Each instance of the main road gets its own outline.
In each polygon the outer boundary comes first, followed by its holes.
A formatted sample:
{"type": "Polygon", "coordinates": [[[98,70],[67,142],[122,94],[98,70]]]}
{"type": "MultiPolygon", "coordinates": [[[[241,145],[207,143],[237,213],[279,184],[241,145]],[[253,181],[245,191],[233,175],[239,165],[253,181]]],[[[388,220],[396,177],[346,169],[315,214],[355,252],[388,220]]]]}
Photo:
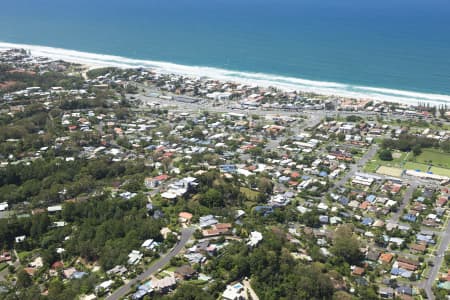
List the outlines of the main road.
{"type": "Polygon", "coordinates": [[[167,253],[142,273],[135,278],[131,280],[127,283],[116,290],[110,295],[105,299],[112,300],[117,300],[121,299],[131,292],[134,283],[135,284],[146,279],[163,267],[169,263],[171,259],[175,256],[181,251],[192,236],[196,229],[194,227],[190,227],[182,230],[181,237],[179,241],[176,245],[171,251],[167,253]]]}

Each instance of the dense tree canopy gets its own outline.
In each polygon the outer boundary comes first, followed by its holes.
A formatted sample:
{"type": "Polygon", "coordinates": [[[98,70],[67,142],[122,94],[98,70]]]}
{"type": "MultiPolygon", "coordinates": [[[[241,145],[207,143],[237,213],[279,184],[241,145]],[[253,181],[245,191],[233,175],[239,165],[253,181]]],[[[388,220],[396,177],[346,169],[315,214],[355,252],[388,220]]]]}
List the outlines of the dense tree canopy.
{"type": "Polygon", "coordinates": [[[381,160],[386,161],[392,161],[393,159],[392,152],[388,149],[384,149],[380,151],[379,156],[381,160]]]}
{"type": "Polygon", "coordinates": [[[352,226],[350,225],[342,225],[336,230],[333,241],[333,245],[330,251],[335,255],[337,259],[341,259],[346,262],[352,265],[357,264],[362,260],[363,256],[362,252],[360,250],[360,244],[356,237],[353,235],[352,226]]]}

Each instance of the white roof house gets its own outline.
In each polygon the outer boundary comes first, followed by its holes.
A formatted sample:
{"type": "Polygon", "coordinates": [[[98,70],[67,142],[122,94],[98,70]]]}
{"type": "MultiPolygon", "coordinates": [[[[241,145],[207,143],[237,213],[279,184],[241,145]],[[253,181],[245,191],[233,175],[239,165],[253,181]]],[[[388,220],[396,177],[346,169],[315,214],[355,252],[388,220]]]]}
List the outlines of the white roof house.
{"type": "Polygon", "coordinates": [[[0,204],[0,211],[4,211],[8,209],[8,204],[7,202],[3,202],[1,203],[0,204]]]}
{"type": "Polygon", "coordinates": [[[24,235],[20,236],[15,237],[15,242],[18,243],[23,242],[25,240],[26,236],[24,235]]]}
{"type": "Polygon", "coordinates": [[[253,247],[257,245],[263,238],[262,234],[260,232],[256,231],[253,231],[250,233],[249,240],[247,243],[250,247],[253,247]]]}
{"type": "Polygon", "coordinates": [[[136,250],[132,250],[130,254],[128,255],[129,259],[128,260],[128,264],[133,265],[137,264],[142,258],[143,254],[140,252],[136,250]]]}
{"type": "Polygon", "coordinates": [[[97,292],[101,290],[102,289],[106,291],[108,291],[114,283],[114,281],[112,280],[107,280],[109,281],[105,281],[100,284],[99,285],[95,287],[95,291],[97,292]]]}
{"type": "Polygon", "coordinates": [[[62,205],[56,205],[54,206],[49,206],[47,209],[48,212],[55,212],[62,211],[62,205]]]}
{"type": "Polygon", "coordinates": [[[246,299],[244,291],[245,290],[243,285],[239,283],[238,283],[234,285],[228,285],[225,291],[223,292],[222,297],[225,300],[239,300],[246,299]]]}

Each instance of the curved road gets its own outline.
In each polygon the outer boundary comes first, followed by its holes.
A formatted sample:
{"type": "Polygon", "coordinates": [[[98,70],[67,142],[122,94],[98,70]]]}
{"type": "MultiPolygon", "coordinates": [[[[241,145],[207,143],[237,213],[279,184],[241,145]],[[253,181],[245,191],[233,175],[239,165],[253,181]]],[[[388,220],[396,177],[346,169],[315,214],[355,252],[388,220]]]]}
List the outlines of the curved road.
{"type": "Polygon", "coordinates": [[[190,226],[189,228],[183,229],[180,240],[176,245],[171,251],[167,253],[155,263],[142,273],[138,276],[116,290],[110,295],[105,299],[112,300],[118,300],[126,296],[132,290],[132,286],[137,283],[141,281],[146,279],[163,267],[169,263],[171,259],[175,256],[181,251],[192,236],[196,229],[190,226]]]}

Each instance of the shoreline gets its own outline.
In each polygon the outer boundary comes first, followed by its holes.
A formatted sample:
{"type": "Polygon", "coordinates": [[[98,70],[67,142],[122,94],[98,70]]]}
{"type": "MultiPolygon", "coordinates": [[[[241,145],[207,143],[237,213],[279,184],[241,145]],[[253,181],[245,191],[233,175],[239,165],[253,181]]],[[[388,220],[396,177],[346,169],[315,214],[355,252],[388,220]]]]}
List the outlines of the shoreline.
{"type": "Polygon", "coordinates": [[[268,87],[274,87],[286,91],[297,91],[313,93],[330,97],[345,98],[368,99],[378,102],[393,102],[410,106],[415,106],[419,103],[428,103],[435,106],[450,105],[450,95],[433,94],[383,88],[352,85],[333,82],[324,82],[277,75],[236,71],[209,67],[180,65],[168,62],[133,59],[124,57],[85,52],[44,46],[0,42],[0,51],[13,48],[20,48],[30,51],[32,55],[46,57],[84,65],[90,68],[107,67],[130,68],[147,68],[162,74],[174,74],[197,78],[201,77],[216,80],[268,87]]]}

